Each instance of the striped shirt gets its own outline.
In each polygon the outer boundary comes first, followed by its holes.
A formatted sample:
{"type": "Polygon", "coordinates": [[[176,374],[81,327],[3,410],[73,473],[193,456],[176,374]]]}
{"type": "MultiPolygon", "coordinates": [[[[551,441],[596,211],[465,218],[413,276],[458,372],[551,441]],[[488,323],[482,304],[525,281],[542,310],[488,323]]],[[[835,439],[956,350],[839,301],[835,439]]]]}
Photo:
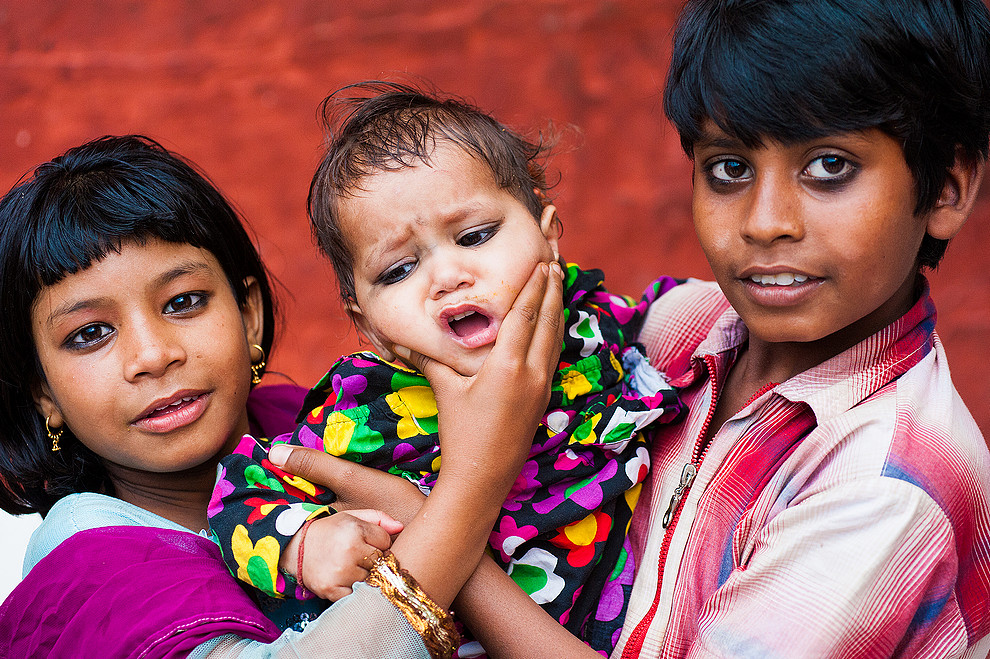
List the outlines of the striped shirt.
{"type": "Polygon", "coordinates": [[[613,657],[986,657],[990,647],[990,456],[981,433],[952,385],[942,345],[934,332],[935,310],[927,288],[906,316],[847,351],[780,384],[762,389],[705,444],[700,443],[726,375],[747,340],[746,328],[714,284],[691,281],[668,292],[654,304],[641,337],[657,367],[669,374],[691,410],[683,424],[658,428],[652,450],[653,471],[632,521],[631,537],[638,559],[638,569],[625,627],[613,657]]]}

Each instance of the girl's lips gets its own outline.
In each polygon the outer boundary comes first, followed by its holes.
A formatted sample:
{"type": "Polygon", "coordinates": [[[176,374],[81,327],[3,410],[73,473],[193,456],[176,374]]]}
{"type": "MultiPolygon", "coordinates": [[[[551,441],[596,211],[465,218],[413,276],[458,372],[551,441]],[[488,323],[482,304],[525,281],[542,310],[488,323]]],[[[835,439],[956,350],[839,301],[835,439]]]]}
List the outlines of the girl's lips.
{"type": "Polygon", "coordinates": [[[160,399],[152,404],[132,423],[142,429],[153,433],[166,433],[190,424],[200,418],[207,408],[210,396],[209,392],[201,392],[183,391],[164,399],[160,399]]]}

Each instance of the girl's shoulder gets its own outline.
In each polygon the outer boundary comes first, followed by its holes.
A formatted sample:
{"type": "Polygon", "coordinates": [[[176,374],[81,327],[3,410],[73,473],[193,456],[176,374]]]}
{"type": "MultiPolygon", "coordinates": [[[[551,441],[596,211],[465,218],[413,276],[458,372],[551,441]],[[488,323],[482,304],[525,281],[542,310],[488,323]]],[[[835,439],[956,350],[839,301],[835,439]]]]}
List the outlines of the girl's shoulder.
{"type": "Polygon", "coordinates": [[[145,526],[188,531],[185,528],[149,511],[111,496],[95,493],[77,493],[65,496],[53,506],[41,524],[32,535],[27,545],[23,566],[23,575],[27,575],[34,566],[65,540],[78,532],[90,529],[112,526],[145,526]]]}

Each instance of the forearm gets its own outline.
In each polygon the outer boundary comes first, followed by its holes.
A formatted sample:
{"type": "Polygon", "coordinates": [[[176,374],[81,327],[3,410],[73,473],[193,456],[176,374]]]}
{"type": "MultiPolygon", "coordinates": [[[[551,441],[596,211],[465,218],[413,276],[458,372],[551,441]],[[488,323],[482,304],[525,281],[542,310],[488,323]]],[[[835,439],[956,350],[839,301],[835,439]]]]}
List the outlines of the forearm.
{"type": "Polygon", "coordinates": [[[485,648],[489,656],[500,658],[522,658],[537,657],[571,659],[600,659],[600,655],[571,634],[522,591],[491,558],[484,556],[454,602],[455,611],[485,648]]]}
{"type": "Polygon", "coordinates": [[[448,479],[442,474],[431,495],[427,497],[419,511],[395,541],[392,550],[403,567],[416,577],[422,587],[441,607],[448,608],[462,586],[475,569],[482,555],[492,528],[511,483],[494,481],[490,479],[448,479]]]}

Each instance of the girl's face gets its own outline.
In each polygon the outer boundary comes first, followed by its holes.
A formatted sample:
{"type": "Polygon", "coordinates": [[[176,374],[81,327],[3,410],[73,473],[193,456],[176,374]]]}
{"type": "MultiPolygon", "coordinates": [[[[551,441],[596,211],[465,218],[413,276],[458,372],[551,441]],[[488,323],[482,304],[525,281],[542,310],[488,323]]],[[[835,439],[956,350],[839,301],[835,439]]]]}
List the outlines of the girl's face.
{"type": "Polygon", "coordinates": [[[144,245],[129,241],[90,267],[41,290],[31,311],[33,339],[45,377],[35,396],[36,404],[53,428],[67,426],[76,438],[102,458],[114,482],[139,487],[161,482],[162,476],[197,468],[215,468],[215,463],[248,429],[246,403],[250,387],[251,345],[262,341],[262,302],[258,284],[250,279],[247,303],[239,307],[222,267],[209,250],[150,238],[144,245]]]}

